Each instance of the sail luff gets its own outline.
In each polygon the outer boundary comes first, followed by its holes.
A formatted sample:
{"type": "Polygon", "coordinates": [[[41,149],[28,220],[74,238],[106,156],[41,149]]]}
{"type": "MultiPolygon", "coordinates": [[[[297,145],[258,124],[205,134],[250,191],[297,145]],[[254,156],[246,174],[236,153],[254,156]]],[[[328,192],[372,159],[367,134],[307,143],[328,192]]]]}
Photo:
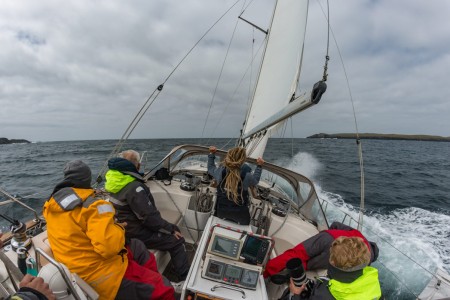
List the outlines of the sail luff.
{"type": "MultiPolygon", "coordinates": [[[[296,92],[302,59],[308,7],[309,0],[278,0],[276,4],[268,36],[268,39],[255,90],[251,107],[247,116],[243,133],[244,137],[257,126],[272,116],[274,112],[279,111],[288,105],[293,96],[296,92]]],[[[253,141],[246,141],[247,149],[252,149],[252,152],[248,151],[248,155],[255,158],[262,155],[271,131],[275,128],[271,128],[264,136],[253,141]]]]}

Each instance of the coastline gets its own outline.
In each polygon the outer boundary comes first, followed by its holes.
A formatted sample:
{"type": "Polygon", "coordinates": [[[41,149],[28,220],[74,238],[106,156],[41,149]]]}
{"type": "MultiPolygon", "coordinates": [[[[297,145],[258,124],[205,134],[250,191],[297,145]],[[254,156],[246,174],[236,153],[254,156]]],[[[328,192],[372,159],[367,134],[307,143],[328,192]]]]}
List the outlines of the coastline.
{"type": "Polygon", "coordinates": [[[10,139],[12,140],[5,138],[0,138],[0,145],[9,144],[26,143],[31,143],[30,141],[23,139],[10,139]]]}
{"type": "MultiPolygon", "coordinates": [[[[431,141],[446,142],[450,142],[450,137],[446,137],[429,135],[415,135],[393,134],[388,134],[366,133],[362,133],[358,135],[360,139],[369,139],[392,140],[402,140],[425,141],[431,141]]],[[[318,138],[335,139],[333,138],[342,139],[356,139],[356,133],[344,133],[332,134],[320,133],[316,134],[306,137],[309,138],[318,138]]]]}

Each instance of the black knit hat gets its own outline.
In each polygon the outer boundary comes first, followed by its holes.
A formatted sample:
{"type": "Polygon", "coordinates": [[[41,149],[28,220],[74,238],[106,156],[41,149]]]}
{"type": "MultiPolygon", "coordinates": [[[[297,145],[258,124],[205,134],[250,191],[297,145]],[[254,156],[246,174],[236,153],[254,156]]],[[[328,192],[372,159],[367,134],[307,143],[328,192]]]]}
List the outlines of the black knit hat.
{"type": "Polygon", "coordinates": [[[63,173],[64,171],[64,180],[72,182],[74,187],[83,188],[90,188],[91,186],[92,174],[89,166],[80,160],[75,160],[67,163],[64,168],[63,173]]]}

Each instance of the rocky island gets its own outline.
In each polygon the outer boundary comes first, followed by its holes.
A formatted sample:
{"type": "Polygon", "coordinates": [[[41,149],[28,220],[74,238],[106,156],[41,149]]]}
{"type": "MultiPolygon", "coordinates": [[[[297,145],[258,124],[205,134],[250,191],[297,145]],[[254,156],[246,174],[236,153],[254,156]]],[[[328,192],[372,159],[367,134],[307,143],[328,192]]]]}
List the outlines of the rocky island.
{"type": "MultiPolygon", "coordinates": [[[[359,134],[360,139],[370,139],[393,140],[403,140],[426,141],[433,141],[446,142],[450,142],[450,137],[446,137],[429,135],[415,135],[393,134],[388,134],[366,133],[359,134]]],[[[356,133],[344,133],[332,134],[320,133],[319,134],[315,134],[306,138],[327,138],[348,139],[356,139],[356,133]]]]}
{"type": "Polygon", "coordinates": [[[23,139],[10,139],[12,140],[5,138],[0,138],[0,145],[4,144],[8,144],[25,143],[30,143],[30,141],[23,139]]]}

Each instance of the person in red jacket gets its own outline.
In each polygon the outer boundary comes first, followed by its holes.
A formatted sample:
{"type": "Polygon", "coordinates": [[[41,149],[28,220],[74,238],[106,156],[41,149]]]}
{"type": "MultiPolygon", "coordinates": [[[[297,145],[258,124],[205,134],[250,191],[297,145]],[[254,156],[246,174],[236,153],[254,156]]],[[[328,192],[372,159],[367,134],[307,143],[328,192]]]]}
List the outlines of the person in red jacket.
{"type": "Polygon", "coordinates": [[[338,222],[333,222],[328,230],[322,231],[310,238],[299,244],[295,247],[287,250],[282,254],[268,261],[264,274],[265,278],[276,274],[285,269],[287,261],[288,261],[292,258],[301,258],[305,270],[327,269],[330,255],[330,247],[334,240],[341,236],[348,237],[361,237],[368,248],[371,256],[370,263],[376,261],[379,251],[376,243],[370,242],[357,230],[351,227],[338,222]]]}

